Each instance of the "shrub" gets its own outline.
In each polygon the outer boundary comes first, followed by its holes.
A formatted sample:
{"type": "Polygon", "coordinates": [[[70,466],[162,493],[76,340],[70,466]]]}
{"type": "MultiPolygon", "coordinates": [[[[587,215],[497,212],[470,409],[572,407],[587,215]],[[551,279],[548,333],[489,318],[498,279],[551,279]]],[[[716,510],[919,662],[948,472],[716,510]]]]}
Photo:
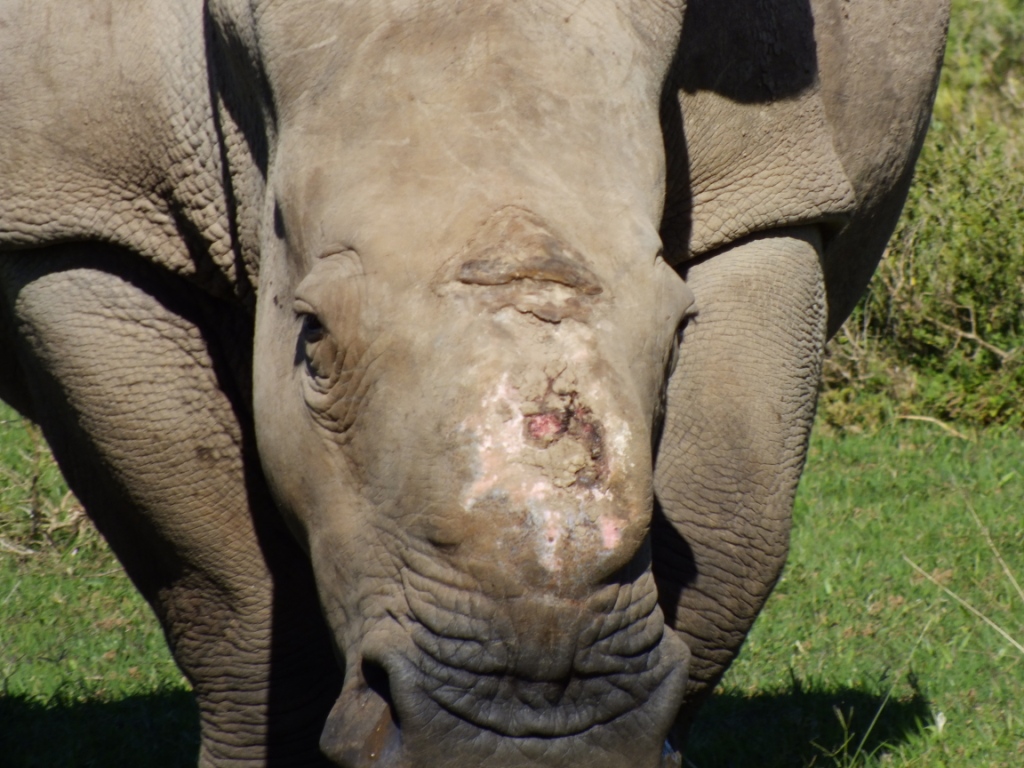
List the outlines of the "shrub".
{"type": "Polygon", "coordinates": [[[872,428],[888,420],[913,414],[980,426],[998,424],[1024,428],[1024,229],[1024,27],[1024,0],[956,0],[943,72],[932,125],[905,210],[886,255],[865,296],[828,348],[820,413],[827,422],[840,427],[872,428]]]}

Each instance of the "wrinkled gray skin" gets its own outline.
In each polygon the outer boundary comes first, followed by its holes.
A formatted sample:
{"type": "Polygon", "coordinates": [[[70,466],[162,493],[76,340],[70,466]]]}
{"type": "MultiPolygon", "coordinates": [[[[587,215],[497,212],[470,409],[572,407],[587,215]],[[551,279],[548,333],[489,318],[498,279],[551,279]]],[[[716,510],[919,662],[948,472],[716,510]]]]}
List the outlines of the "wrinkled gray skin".
{"type": "Polygon", "coordinates": [[[896,221],[928,120],[948,15],[945,0],[499,1],[5,0],[0,5],[0,396],[41,425],[70,483],[156,612],[201,707],[203,765],[312,765],[329,758],[341,766],[672,766],[694,713],[736,655],[785,562],[792,500],[806,451],[824,342],[860,294],[896,221]]]}

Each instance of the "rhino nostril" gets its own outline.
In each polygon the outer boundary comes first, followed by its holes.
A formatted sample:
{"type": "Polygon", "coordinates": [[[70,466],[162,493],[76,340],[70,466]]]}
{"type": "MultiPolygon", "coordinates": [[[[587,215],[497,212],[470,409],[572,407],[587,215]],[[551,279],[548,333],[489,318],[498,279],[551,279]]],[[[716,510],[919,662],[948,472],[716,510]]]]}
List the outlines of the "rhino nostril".
{"type": "Polygon", "coordinates": [[[394,704],[391,692],[390,678],[385,668],[381,664],[364,658],[361,667],[361,674],[368,688],[380,697],[387,705],[390,711],[392,721],[396,728],[400,728],[399,716],[394,704]]]}
{"type": "Polygon", "coordinates": [[[343,768],[367,768],[372,765],[384,768],[404,768],[407,764],[403,758],[402,736],[395,707],[392,699],[388,674],[382,665],[364,659],[354,680],[348,680],[326,721],[320,740],[320,750],[335,763],[343,768]]]}

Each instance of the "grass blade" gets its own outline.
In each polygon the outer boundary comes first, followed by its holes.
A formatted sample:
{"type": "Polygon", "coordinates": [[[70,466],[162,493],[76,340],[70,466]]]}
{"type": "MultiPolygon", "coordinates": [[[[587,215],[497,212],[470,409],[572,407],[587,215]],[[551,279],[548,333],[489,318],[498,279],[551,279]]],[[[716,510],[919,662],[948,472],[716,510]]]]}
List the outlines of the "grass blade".
{"type": "Polygon", "coordinates": [[[922,576],[933,584],[996,631],[1008,642],[1024,656],[1024,645],[1018,642],[1003,628],[989,618],[967,601],[940,583],[932,576],[926,572],[904,554],[903,559],[922,576]]]}
{"type": "Polygon", "coordinates": [[[891,698],[897,683],[902,677],[905,672],[910,670],[911,663],[916,652],[928,631],[937,618],[933,613],[909,652],[903,671],[893,677],[893,682],[876,711],[869,725],[859,743],[850,762],[852,766],[861,754],[885,707],[891,698]]]}
{"type": "Polygon", "coordinates": [[[966,506],[974,521],[979,528],[987,544],[1007,578],[1016,590],[1021,599],[1024,604],[1024,592],[1010,569],[1004,560],[991,537],[989,530],[982,522],[971,504],[968,502],[966,506]]]}

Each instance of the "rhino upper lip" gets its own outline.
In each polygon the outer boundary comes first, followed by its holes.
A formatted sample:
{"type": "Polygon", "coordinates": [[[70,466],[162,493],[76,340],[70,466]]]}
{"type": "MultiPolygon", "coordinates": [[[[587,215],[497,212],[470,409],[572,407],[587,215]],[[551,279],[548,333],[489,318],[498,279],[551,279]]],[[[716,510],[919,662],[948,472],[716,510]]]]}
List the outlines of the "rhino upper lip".
{"type": "MultiPolygon", "coordinates": [[[[519,626],[506,610],[509,600],[487,600],[487,620],[471,622],[459,632],[453,631],[457,595],[448,601],[450,609],[416,599],[433,580],[409,569],[403,575],[409,607],[407,616],[393,617],[399,626],[394,629],[408,638],[378,662],[391,674],[388,695],[397,714],[428,710],[445,712],[459,723],[512,738],[569,737],[609,723],[642,708],[673,670],[672,654],[662,653],[665,629],[649,571],[634,583],[604,586],[601,591],[615,591],[617,596],[602,595],[581,605],[577,601],[559,600],[549,608],[559,636],[537,637],[532,628],[519,626]],[[498,631],[499,637],[477,636],[475,629],[498,631]]],[[[530,615],[531,606],[522,606],[521,615],[530,615]]]]}
{"type": "MultiPolygon", "coordinates": [[[[547,681],[531,680],[511,674],[480,674],[454,669],[421,649],[415,659],[396,654],[385,663],[403,683],[390,685],[387,701],[396,714],[395,719],[411,720],[407,713],[423,709],[443,711],[456,720],[456,726],[467,726],[511,738],[564,738],[574,736],[634,714],[643,707],[673,670],[673,665],[662,656],[660,639],[641,656],[625,660],[633,669],[624,669],[618,674],[584,674],[574,670],[566,679],[547,681]]],[[[427,722],[435,716],[428,713],[420,716],[427,722]]]]}

